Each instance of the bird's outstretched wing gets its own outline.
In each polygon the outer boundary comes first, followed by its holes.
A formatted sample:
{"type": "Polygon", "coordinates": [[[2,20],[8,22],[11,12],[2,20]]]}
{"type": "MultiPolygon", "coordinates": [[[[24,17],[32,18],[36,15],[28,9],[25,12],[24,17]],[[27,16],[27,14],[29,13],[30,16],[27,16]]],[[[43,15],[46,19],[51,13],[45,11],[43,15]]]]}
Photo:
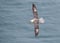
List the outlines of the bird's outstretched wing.
{"type": "Polygon", "coordinates": [[[37,18],[38,19],[37,9],[35,5],[36,4],[32,4],[32,7],[34,18],[37,18]]]}
{"type": "Polygon", "coordinates": [[[36,8],[35,4],[32,4],[33,15],[35,20],[34,23],[34,27],[35,31],[34,29],[35,33],[35,36],[37,36],[39,32],[39,20],[37,12],[37,8],[36,8]]]}

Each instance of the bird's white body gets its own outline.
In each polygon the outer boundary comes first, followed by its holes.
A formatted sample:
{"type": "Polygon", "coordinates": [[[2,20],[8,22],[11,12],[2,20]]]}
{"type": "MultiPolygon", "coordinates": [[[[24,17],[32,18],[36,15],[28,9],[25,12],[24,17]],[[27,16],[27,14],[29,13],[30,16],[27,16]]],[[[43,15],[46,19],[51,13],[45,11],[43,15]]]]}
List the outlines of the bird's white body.
{"type": "MultiPolygon", "coordinates": [[[[44,23],[46,21],[42,18],[40,18],[39,21],[39,23],[44,23]]],[[[35,23],[33,22],[37,19],[33,18],[35,19],[30,20],[30,22],[35,23]]]]}

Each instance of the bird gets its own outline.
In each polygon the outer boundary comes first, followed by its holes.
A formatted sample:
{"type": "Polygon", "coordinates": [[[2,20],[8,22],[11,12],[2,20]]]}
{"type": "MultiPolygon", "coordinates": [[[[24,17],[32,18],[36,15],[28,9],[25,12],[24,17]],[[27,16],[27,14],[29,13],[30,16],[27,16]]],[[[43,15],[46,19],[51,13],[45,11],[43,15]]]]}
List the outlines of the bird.
{"type": "Polygon", "coordinates": [[[31,22],[35,25],[34,26],[35,37],[38,36],[39,32],[39,23],[44,23],[46,21],[42,18],[39,19],[37,11],[37,9],[34,3],[32,5],[32,10],[34,18],[31,20],[29,21],[31,22]]]}

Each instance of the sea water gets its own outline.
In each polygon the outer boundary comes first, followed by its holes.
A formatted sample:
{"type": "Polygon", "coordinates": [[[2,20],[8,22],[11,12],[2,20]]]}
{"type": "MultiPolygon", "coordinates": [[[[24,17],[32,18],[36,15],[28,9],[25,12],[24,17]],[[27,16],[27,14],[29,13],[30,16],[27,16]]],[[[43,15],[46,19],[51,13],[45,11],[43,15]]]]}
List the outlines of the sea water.
{"type": "Polygon", "coordinates": [[[60,43],[60,0],[0,0],[0,43],[60,43]],[[34,33],[34,25],[29,22],[32,18],[33,20],[32,6],[33,2],[36,6],[38,11],[38,14],[39,18],[42,17],[45,19],[45,23],[43,24],[39,24],[40,29],[39,27],[39,33],[38,37],[35,38],[34,33]]]}

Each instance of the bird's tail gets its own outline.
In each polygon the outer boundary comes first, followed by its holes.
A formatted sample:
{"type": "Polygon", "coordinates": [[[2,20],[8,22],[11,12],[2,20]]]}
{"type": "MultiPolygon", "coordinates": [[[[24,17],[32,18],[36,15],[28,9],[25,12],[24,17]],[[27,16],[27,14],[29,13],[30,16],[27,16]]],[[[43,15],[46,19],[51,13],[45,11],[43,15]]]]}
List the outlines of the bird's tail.
{"type": "Polygon", "coordinates": [[[44,18],[40,18],[39,21],[39,23],[43,23],[41,24],[45,23],[45,22],[44,18]]]}

